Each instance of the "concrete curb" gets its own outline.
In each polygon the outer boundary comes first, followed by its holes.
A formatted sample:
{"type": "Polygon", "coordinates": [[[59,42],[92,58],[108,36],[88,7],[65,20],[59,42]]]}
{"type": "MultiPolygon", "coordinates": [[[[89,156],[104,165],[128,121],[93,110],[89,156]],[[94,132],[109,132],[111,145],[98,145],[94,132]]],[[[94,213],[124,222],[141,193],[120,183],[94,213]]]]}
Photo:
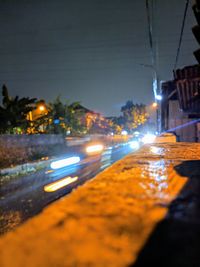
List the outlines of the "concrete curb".
{"type": "Polygon", "coordinates": [[[15,175],[24,174],[36,171],[38,168],[42,168],[46,167],[51,163],[52,159],[45,159],[47,160],[43,160],[35,162],[31,162],[23,164],[8,168],[2,169],[0,171],[0,176],[11,176],[15,175]]]}

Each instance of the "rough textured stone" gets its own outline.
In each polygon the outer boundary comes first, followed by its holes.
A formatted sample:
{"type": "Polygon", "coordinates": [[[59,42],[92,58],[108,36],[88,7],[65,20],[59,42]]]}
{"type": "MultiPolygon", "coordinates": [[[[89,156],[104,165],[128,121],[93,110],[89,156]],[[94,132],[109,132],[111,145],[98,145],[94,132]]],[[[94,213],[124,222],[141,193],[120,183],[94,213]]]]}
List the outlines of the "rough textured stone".
{"type": "Polygon", "coordinates": [[[200,157],[200,144],[172,143],[174,144],[159,144],[149,145],[119,161],[84,185],[75,190],[69,195],[50,205],[43,212],[12,232],[7,234],[0,239],[0,267],[8,267],[35,266],[40,267],[79,266],[128,266],[136,260],[139,253],[156,226],[167,214],[169,205],[177,196],[189,179],[176,169],[182,162],[190,160],[197,161],[200,157]]]}

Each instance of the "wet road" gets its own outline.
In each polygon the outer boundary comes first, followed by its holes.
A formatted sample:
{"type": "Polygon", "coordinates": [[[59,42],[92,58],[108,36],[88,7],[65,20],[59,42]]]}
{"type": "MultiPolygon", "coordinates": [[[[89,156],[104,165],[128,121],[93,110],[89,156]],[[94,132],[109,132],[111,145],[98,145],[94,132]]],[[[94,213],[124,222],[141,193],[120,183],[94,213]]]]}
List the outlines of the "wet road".
{"type": "Polygon", "coordinates": [[[123,145],[106,148],[101,155],[91,156],[82,159],[78,164],[57,170],[54,170],[47,168],[32,174],[12,180],[1,187],[0,192],[0,234],[10,231],[28,219],[39,213],[42,209],[50,203],[71,192],[75,188],[93,177],[107,167],[127,154],[133,151],[128,144],[123,144],[123,145]]]}

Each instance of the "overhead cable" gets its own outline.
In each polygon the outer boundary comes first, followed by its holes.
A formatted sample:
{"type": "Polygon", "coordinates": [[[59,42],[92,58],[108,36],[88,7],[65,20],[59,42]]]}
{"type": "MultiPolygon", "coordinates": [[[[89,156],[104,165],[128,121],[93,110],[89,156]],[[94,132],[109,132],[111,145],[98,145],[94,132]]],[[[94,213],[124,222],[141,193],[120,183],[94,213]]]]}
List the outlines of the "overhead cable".
{"type": "Polygon", "coordinates": [[[189,4],[189,0],[186,0],[185,8],[184,12],[184,16],[183,17],[181,29],[179,41],[177,50],[175,62],[174,66],[174,70],[176,69],[180,53],[181,46],[182,42],[183,35],[185,24],[186,19],[187,15],[188,6],[189,4]]]}
{"type": "Polygon", "coordinates": [[[152,64],[154,67],[154,58],[153,43],[153,30],[151,18],[150,13],[149,0],[146,0],[146,7],[147,17],[148,27],[148,31],[149,39],[150,49],[152,64]]]}

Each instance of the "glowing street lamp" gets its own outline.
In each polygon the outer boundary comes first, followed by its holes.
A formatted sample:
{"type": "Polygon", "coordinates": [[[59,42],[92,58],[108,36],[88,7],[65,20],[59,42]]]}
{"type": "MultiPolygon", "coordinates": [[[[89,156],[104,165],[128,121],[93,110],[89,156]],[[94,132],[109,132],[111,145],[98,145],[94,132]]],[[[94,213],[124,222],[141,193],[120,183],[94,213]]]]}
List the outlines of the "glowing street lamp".
{"type": "Polygon", "coordinates": [[[43,105],[39,105],[38,109],[41,111],[44,111],[45,110],[45,106],[43,105]]]}
{"type": "Polygon", "coordinates": [[[157,95],[155,96],[156,100],[161,101],[162,99],[162,95],[157,95]]]}
{"type": "Polygon", "coordinates": [[[157,108],[158,106],[158,105],[155,101],[152,105],[153,108],[157,108]]]}
{"type": "MultiPolygon", "coordinates": [[[[29,112],[27,116],[28,119],[30,123],[30,128],[29,130],[32,134],[34,130],[33,127],[33,122],[39,118],[47,114],[48,112],[47,106],[44,103],[43,105],[43,101],[41,102],[40,102],[36,104],[35,109],[34,109],[30,111],[29,112]]],[[[44,131],[44,125],[41,125],[42,131],[44,131]]]]}

